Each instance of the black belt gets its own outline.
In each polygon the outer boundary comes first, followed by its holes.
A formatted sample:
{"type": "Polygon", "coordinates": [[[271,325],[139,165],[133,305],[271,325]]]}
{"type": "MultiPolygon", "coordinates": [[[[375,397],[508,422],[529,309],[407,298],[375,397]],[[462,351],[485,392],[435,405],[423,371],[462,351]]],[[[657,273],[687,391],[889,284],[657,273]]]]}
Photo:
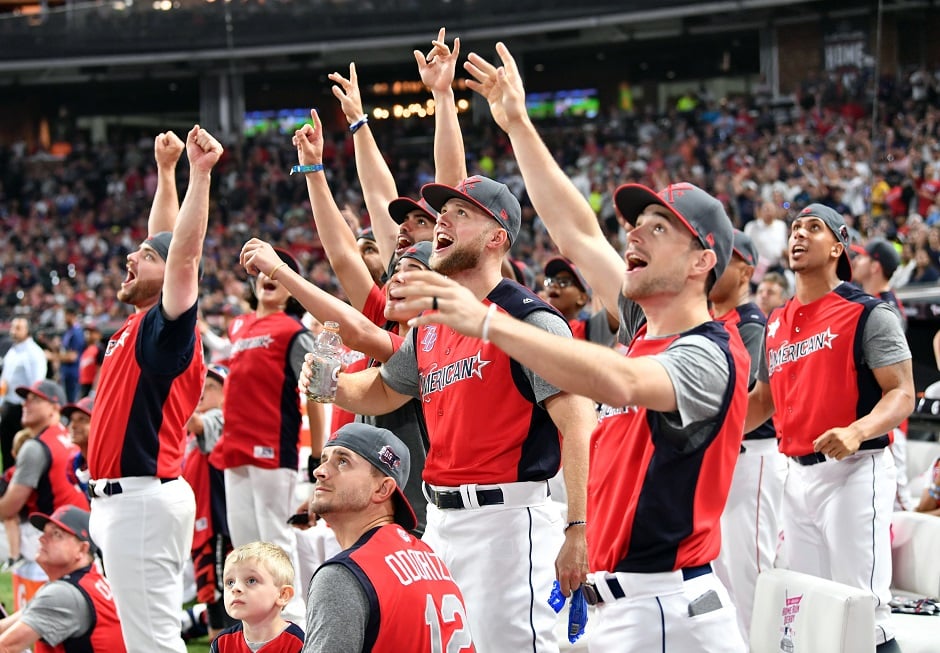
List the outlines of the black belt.
{"type": "Polygon", "coordinates": [[[824,462],[825,462],[829,459],[824,454],[816,452],[814,453],[802,456],[790,456],[791,459],[803,466],[809,466],[824,462]]]}
{"type": "MultiPolygon", "coordinates": [[[[431,503],[441,509],[461,509],[465,508],[463,496],[460,491],[437,491],[428,487],[428,497],[431,503]]],[[[475,490],[478,505],[482,506],[495,505],[500,505],[504,503],[503,493],[500,488],[493,489],[475,490]]]]}
{"type": "MultiPolygon", "coordinates": [[[[101,492],[104,496],[112,496],[120,494],[124,491],[119,481],[113,481],[100,484],[101,492]]],[[[99,483],[91,479],[88,484],[88,494],[89,498],[94,498],[100,495],[95,490],[99,487],[99,483]]],[[[171,478],[159,478],[160,484],[165,484],[172,481],[178,480],[179,476],[171,478]]]]}
{"type": "MultiPolygon", "coordinates": [[[[710,564],[703,565],[681,569],[683,581],[687,581],[713,572],[710,564]]],[[[596,605],[605,601],[598,591],[594,583],[585,583],[581,586],[586,600],[589,605],[596,605]]],[[[620,599],[625,597],[624,591],[619,581],[616,577],[612,577],[604,579],[614,599],[620,599]]]]}

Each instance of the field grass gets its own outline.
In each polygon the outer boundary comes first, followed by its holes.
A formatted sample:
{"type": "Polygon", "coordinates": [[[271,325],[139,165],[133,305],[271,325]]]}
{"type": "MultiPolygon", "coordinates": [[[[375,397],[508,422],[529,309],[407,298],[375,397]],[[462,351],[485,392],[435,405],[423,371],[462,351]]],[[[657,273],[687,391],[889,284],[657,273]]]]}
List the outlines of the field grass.
{"type": "MultiPolygon", "coordinates": [[[[10,572],[0,572],[0,601],[8,612],[12,612],[13,607],[12,581],[10,572]]],[[[203,638],[186,643],[188,653],[206,653],[209,649],[209,643],[208,638],[203,638]]]]}

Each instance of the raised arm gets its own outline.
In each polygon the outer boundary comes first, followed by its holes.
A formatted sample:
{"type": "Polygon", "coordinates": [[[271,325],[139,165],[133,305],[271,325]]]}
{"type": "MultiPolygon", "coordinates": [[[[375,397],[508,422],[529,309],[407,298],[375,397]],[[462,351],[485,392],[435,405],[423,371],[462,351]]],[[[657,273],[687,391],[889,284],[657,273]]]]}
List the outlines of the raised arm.
{"type": "Polygon", "coordinates": [[[436,40],[432,41],[432,48],[426,55],[415,49],[414,54],[422,82],[430,89],[435,103],[435,134],[434,147],[435,179],[437,183],[454,186],[467,177],[465,150],[457,114],[457,110],[453,87],[460,44],[459,38],[454,40],[453,52],[448,47],[445,40],[445,28],[441,27],[436,40]]]}
{"type": "MultiPolygon", "coordinates": [[[[305,173],[307,187],[315,224],[326,254],[335,274],[354,307],[358,310],[362,310],[374,283],[368,268],[361,258],[356,242],[356,237],[351,231],[333,197],[325,173],[321,171],[305,173]]],[[[316,110],[311,110],[313,125],[307,124],[295,132],[293,143],[297,149],[299,164],[304,165],[323,165],[323,127],[316,110]]]]}
{"type": "MultiPolygon", "coordinates": [[[[364,123],[353,134],[357,172],[379,252],[384,264],[388,264],[394,253],[397,240],[398,226],[388,213],[388,204],[399,195],[394,178],[375,140],[368,123],[364,123]]],[[[331,90],[339,101],[347,121],[351,126],[366,116],[363,109],[355,64],[350,62],[348,79],[336,72],[329,74],[328,78],[335,83],[331,90]]]]}
{"type": "Polygon", "coordinates": [[[172,232],[180,209],[175,174],[176,166],[185,146],[182,140],[172,131],[157,134],[154,143],[154,151],[157,168],[157,185],[148,221],[148,237],[164,231],[172,232]]]}
{"type": "Polygon", "coordinates": [[[389,291],[391,296],[409,298],[398,307],[399,312],[413,314],[424,311],[419,317],[409,321],[410,326],[432,323],[444,324],[467,336],[490,340],[514,359],[560,389],[613,406],[641,405],[658,412],[671,412],[677,409],[674,387],[663,365],[649,357],[627,358],[610,348],[585,341],[557,336],[498,311],[493,312],[478,300],[469,289],[446,277],[432,272],[411,271],[400,274],[402,284],[389,291]],[[436,304],[437,311],[430,310],[436,304]]]}
{"type": "MultiPolygon", "coordinates": [[[[394,353],[392,343],[388,332],[372,323],[366,316],[346,303],[324,291],[308,281],[287,266],[278,267],[276,274],[277,281],[282,285],[320,322],[335,321],[340,325],[340,335],[345,345],[380,361],[384,362],[394,353]]],[[[282,261],[269,243],[253,238],[244,244],[240,257],[240,262],[250,274],[256,274],[260,271],[270,275],[282,261]]]]}
{"type": "Polygon", "coordinates": [[[166,262],[162,298],[163,311],[170,320],[175,319],[194,305],[198,298],[199,270],[208,219],[211,171],[221,156],[223,149],[220,143],[207,131],[196,125],[187,136],[186,148],[190,166],[189,184],[174,228],[166,262]]]}
{"type": "Polygon", "coordinates": [[[496,47],[504,66],[498,68],[472,52],[464,66],[473,78],[468,80],[467,85],[486,99],[495,121],[508,134],[530,198],[535,209],[563,254],[575,263],[609,312],[619,315],[618,302],[626,265],[623,259],[604,237],[592,208],[563,172],[538,134],[526,111],[524,88],[514,60],[504,44],[498,43],[496,47]]]}

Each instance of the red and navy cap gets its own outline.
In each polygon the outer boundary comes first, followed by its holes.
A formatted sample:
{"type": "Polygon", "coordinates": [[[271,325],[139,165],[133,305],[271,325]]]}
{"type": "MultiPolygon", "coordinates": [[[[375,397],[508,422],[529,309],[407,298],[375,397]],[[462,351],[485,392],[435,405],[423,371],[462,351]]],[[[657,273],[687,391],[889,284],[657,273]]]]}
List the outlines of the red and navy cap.
{"type": "Polygon", "coordinates": [[[62,530],[67,532],[79,539],[90,544],[92,554],[96,550],[96,546],[90,536],[89,527],[89,512],[72,505],[68,505],[58,508],[51,516],[38,512],[34,512],[29,515],[29,522],[42,532],[47,524],[52,523],[62,530]]]}
{"type": "Polygon", "coordinates": [[[67,403],[67,400],[64,391],[60,385],[54,381],[46,379],[35,382],[31,385],[27,386],[20,386],[15,389],[16,394],[25,399],[30,394],[36,395],[47,401],[62,407],[67,403]]]}
{"type": "Polygon", "coordinates": [[[456,198],[464,200],[481,209],[500,224],[508,233],[510,244],[515,242],[521,227],[521,207],[519,202],[506,185],[486,177],[476,175],[465,179],[455,187],[435,183],[427,184],[421,189],[421,194],[430,206],[439,212],[448,199],[456,198]]]}
{"type": "Polygon", "coordinates": [[[437,218],[437,213],[431,208],[426,200],[422,198],[417,201],[407,197],[399,197],[389,203],[388,207],[388,211],[393,220],[398,224],[402,224],[407,220],[408,214],[414,211],[418,211],[424,213],[432,222],[436,222],[437,218]]]}
{"type": "Polygon", "coordinates": [[[413,530],[417,525],[417,518],[403,490],[410,474],[410,452],[403,442],[389,430],[367,424],[353,422],[343,426],[331,435],[323,447],[342,446],[360,455],[383,474],[392,478],[396,483],[395,499],[396,499],[394,521],[408,530],[413,530]]]}
{"type": "Polygon", "coordinates": [[[842,215],[833,209],[820,203],[813,203],[805,208],[798,214],[797,218],[815,217],[823,221],[835,236],[838,242],[843,245],[843,251],[838,261],[837,268],[837,277],[844,281],[852,281],[852,270],[849,256],[850,246],[850,240],[849,231],[842,215]]]}
{"type": "Polygon", "coordinates": [[[75,412],[81,412],[91,418],[94,402],[93,398],[89,397],[83,397],[76,402],[67,404],[62,410],[61,413],[65,418],[70,419],[75,412]]]}
{"type": "Polygon", "coordinates": [[[680,182],[668,186],[658,193],[647,187],[639,184],[625,184],[616,189],[614,197],[615,205],[622,215],[630,224],[634,224],[638,216],[651,204],[657,204],[666,208],[698,239],[704,248],[714,250],[717,260],[714,268],[715,280],[721,276],[729,263],[732,254],[733,228],[721,202],[693,184],[680,182]]]}

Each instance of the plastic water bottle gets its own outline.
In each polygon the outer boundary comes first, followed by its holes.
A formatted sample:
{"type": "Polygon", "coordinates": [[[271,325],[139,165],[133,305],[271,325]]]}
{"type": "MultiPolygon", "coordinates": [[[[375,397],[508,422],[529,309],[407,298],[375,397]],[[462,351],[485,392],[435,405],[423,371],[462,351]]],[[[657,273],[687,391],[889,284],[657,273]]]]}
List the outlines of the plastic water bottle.
{"type": "Polygon", "coordinates": [[[332,403],[335,399],[338,382],[338,378],[342,365],[342,342],[339,332],[339,323],[327,321],[316,339],[313,354],[312,372],[307,391],[307,398],[320,403],[332,403]]]}

